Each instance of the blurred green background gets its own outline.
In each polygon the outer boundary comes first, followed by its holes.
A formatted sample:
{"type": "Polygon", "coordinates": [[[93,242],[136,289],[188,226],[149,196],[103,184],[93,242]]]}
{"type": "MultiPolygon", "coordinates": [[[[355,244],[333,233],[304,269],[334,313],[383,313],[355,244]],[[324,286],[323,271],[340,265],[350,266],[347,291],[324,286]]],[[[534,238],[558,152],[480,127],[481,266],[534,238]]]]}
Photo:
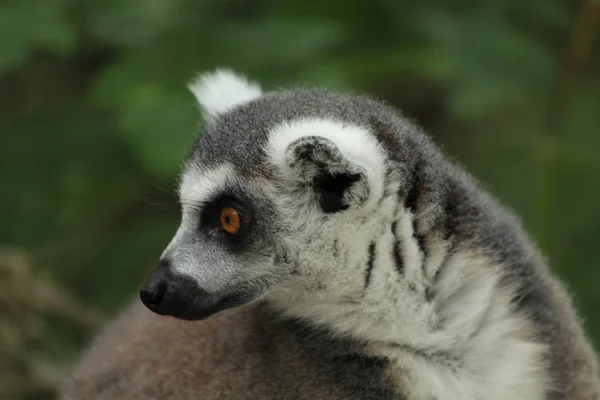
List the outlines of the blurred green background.
{"type": "Polygon", "coordinates": [[[600,346],[600,50],[594,41],[600,19],[600,1],[535,0],[295,0],[3,0],[0,7],[0,399],[53,399],[56,383],[61,381],[99,326],[137,294],[137,288],[175,231],[179,218],[174,186],[179,164],[200,123],[196,106],[185,85],[199,71],[226,65],[259,81],[268,89],[290,84],[314,84],[338,90],[364,91],[392,102],[425,127],[450,157],[466,165],[494,194],[522,217],[527,228],[546,254],[554,271],[568,283],[592,339],[600,346]]]}

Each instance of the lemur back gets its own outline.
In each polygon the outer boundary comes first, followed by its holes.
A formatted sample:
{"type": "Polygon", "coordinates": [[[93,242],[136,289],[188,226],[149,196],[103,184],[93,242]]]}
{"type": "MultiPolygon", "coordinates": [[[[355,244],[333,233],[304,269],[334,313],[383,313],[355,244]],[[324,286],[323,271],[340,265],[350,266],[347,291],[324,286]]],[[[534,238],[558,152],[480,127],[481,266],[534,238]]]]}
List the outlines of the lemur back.
{"type": "Polygon", "coordinates": [[[67,399],[93,399],[98,400],[135,399],[263,399],[267,400],[332,399],[394,399],[392,390],[379,382],[384,366],[384,361],[358,356],[356,344],[335,339],[309,327],[304,328],[296,321],[282,321],[260,306],[243,307],[226,311],[205,321],[193,322],[157,317],[136,301],[113,322],[87,353],[65,390],[67,399]]]}
{"type": "Polygon", "coordinates": [[[420,129],[394,110],[372,99],[305,88],[263,93],[259,86],[227,70],[201,75],[191,86],[208,122],[186,161],[180,185],[182,224],[139,294],[145,307],[136,302],[95,340],[64,389],[65,399],[151,398],[254,399],[320,399],[491,400],[512,399],[535,400],[600,399],[600,387],[595,355],[585,337],[567,293],[548,268],[516,218],[496,202],[463,169],[447,160],[420,129]]]}

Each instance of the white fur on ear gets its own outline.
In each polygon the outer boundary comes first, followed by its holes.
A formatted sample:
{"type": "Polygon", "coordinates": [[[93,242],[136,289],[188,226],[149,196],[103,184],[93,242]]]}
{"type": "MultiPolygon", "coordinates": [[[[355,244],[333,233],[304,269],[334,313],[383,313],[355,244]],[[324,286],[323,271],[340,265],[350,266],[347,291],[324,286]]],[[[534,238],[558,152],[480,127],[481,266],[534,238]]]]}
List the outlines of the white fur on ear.
{"type": "Polygon", "coordinates": [[[303,118],[297,120],[285,121],[274,128],[270,133],[270,138],[266,148],[268,154],[274,165],[286,174],[294,175],[290,169],[286,157],[289,146],[295,141],[305,136],[318,136],[329,140],[335,145],[345,159],[365,170],[369,184],[369,197],[364,206],[367,210],[377,206],[379,199],[383,196],[386,171],[386,158],[385,153],[371,132],[365,127],[354,125],[331,119],[309,118],[303,118]]]}
{"type": "Polygon", "coordinates": [[[242,104],[260,97],[262,93],[261,87],[257,83],[253,82],[229,69],[220,68],[213,72],[201,73],[189,83],[188,87],[195,97],[203,112],[206,120],[210,122],[220,115],[242,104]]]}

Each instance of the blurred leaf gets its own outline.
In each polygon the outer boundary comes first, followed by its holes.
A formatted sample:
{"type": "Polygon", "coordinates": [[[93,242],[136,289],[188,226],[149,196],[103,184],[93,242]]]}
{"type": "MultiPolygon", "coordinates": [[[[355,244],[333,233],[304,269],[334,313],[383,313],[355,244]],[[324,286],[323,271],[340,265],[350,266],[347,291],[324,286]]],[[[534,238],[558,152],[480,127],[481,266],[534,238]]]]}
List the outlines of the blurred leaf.
{"type": "Polygon", "coordinates": [[[498,106],[509,103],[513,98],[528,101],[547,93],[550,89],[556,68],[554,60],[548,50],[541,44],[530,37],[523,31],[496,15],[486,15],[487,11],[475,12],[457,17],[447,13],[430,13],[429,18],[429,26],[436,27],[431,32],[433,38],[440,41],[448,57],[447,63],[454,76],[455,88],[451,104],[455,113],[466,117],[486,112],[498,106]]]}
{"type": "Polygon", "coordinates": [[[179,14],[178,7],[181,2],[174,0],[106,0],[102,1],[90,1],[86,3],[87,26],[93,33],[102,39],[119,46],[131,46],[149,42],[154,39],[169,26],[177,21],[179,14]]]}
{"type": "Polygon", "coordinates": [[[160,81],[153,81],[135,75],[134,69],[129,70],[128,64],[123,64],[120,68],[114,69],[99,82],[95,97],[95,101],[104,106],[114,107],[118,114],[118,131],[132,148],[140,161],[148,170],[162,178],[172,178],[178,171],[179,165],[193,138],[197,135],[199,116],[191,94],[188,94],[183,81],[177,91],[163,86],[160,81]]]}
{"type": "Polygon", "coordinates": [[[64,10],[69,0],[5,0],[0,3],[0,49],[0,72],[17,67],[22,64],[31,50],[38,49],[45,49],[61,53],[65,53],[71,49],[75,40],[73,33],[65,18],[64,10]]]}

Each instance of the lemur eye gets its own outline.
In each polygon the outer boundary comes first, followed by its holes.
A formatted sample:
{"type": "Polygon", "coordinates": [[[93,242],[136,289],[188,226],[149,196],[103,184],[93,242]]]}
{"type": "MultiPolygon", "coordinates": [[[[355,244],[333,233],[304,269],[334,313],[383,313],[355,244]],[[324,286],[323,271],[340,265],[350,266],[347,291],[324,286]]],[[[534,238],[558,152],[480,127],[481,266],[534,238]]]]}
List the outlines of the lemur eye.
{"type": "Polygon", "coordinates": [[[240,230],[241,226],[241,216],[239,212],[235,208],[231,207],[226,207],[222,209],[220,219],[221,226],[227,233],[232,234],[236,234],[240,230]]]}

